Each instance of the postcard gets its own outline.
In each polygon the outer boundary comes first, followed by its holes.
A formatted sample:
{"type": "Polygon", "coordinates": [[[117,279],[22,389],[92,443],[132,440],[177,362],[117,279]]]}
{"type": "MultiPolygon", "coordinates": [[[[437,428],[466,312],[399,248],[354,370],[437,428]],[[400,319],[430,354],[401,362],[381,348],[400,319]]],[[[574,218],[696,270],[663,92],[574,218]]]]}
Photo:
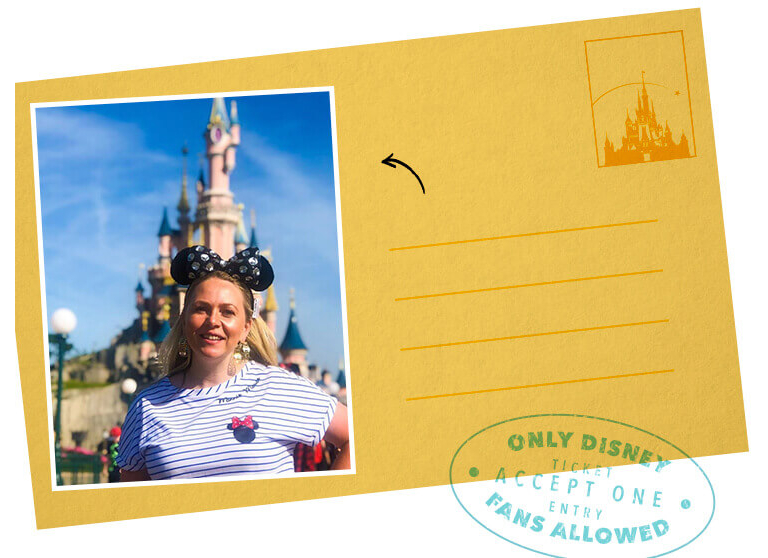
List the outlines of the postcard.
{"type": "Polygon", "coordinates": [[[520,547],[559,556],[576,537],[609,555],[632,537],[671,551],[698,537],[712,518],[715,491],[694,459],[748,450],[700,13],[680,11],[17,84],[17,301],[18,348],[37,524],[43,528],[450,484],[458,506],[485,529],[520,547]],[[244,307],[270,329],[276,351],[272,360],[250,341],[244,358],[237,326],[218,326],[213,303],[197,308],[207,264],[264,286],[244,307]],[[196,382],[199,367],[162,368],[162,347],[175,327],[188,333],[202,322],[207,331],[173,346],[172,358],[219,361],[218,345],[242,355],[226,382],[196,382]],[[276,466],[262,469],[257,456],[237,470],[217,463],[253,449],[275,443],[276,466]],[[284,381],[318,398],[303,406],[261,394],[284,381]],[[615,492],[614,480],[639,469],[645,492],[615,492]],[[537,492],[545,486],[568,497],[537,513],[537,492]],[[621,501],[641,502],[648,510],[635,524],[623,520],[621,501]],[[110,467],[147,475],[136,482],[109,482],[110,467]],[[589,482],[607,505],[585,516],[589,482]],[[580,506],[578,521],[559,521],[563,504],[580,506]],[[195,440],[163,439],[170,425],[195,440]],[[232,450],[195,445],[210,435],[232,450]],[[530,505],[508,492],[513,486],[529,491],[530,505]],[[658,510],[673,506],[683,527],[658,510]],[[196,415],[201,396],[212,406],[196,415]],[[212,315],[195,323],[192,311],[212,315]]]}

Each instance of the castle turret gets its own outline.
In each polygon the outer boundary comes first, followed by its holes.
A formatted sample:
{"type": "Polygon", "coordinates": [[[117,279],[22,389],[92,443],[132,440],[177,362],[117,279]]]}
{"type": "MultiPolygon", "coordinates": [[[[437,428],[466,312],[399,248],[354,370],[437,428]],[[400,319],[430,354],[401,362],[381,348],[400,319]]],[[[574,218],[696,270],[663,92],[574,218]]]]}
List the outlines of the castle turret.
{"type": "Polygon", "coordinates": [[[180,230],[179,239],[177,245],[177,250],[180,250],[192,244],[193,226],[189,216],[190,207],[187,194],[187,156],[189,151],[186,145],[182,148],[183,162],[183,166],[181,190],[181,194],[177,208],[179,213],[178,221],[180,230]]]}
{"type": "Polygon", "coordinates": [[[139,310],[143,309],[145,300],[144,295],[144,288],[140,280],[139,281],[135,290],[136,304],[139,310]]]}
{"type": "Polygon", "coordinates": [[[205,190],[206,185],[204,176],[204,172],[202,166],[201,166],[196,184],[197,202],[198,206],[201,203],[204,190],[205,190]]]}
{"type": "MultiPolygon", "coordinates": [[[[263,303],[260,313],[261,317],[267,324],[274,334],[276,333],[277,318],[277,314],[279,307],[273,284],[268,287],[266,294],[266,298],[263,303]]],[[[261,255],[267,259],[271,263],[273,263],[273,259],[270,246],[266,249],[261,251],[261,255]]],[[[257,247],[255,240],[255,228],[252,229],[251,242],[251,247],[257,247]]]]}
{"type": "Polygon", "coordinates": [[[209,181],[208,187],[202,191],[196,213],[196,222],[202,233],[200,242],[216,252],[226,260],[234,254],[235,236],[239,212],[233,201],[233,196],[229,188],[229,174],[234,167],[234,161],[236,145],[231,134],[231,124],[222,98],[216,98],[213,103],[209,120],[204,136],[206,140],[206,155],[208,159],[209,181]]]}
{"type": "Polygon", "coordinates": [[[642,88],[642,108],[644,112],[649,113],[649,102],[648,95],[644,79],[645,70],[641,72],[642,88]]]}
{"type": "Polygon", "coordinates": [[[149,336],[149,324],[150,312],[145,310],[141,315],[141,327],[142,331],[140,339],[140,352],[139,359],[144,362],[148,360],[153,347],[152,343],[149,336]]]}
{"type": "MultiPolygon", "coordinates": [[[[231,100],[231,111],[230,109],[231,120],[230,133],[232,137],[232,146],[239,146],[240,142],[240,126],[236,102],[235,100],[231,100]]],[[[232,162],[230,169],[231,171],[234,167],[234,156],[232,162]]]]}
{"type": "Polygon", "coordinates": [[[238,221],[235,238],[235,251],[236,253],[247,248],[248,246],[248,240],[243,220],[242,211],[244,208],[243,203],[238,205],[239,214],[238,221]]]}
{"type": "Polygon", "coordinates": [[[159,346],[171,330],[170,321],[170,302],[165,302],[158,317],[159,326],[152,339],[156,347],[159,346]]]}
{"type": "Polygon", "coordinates": [[[277,314],[279,308],[273,285],[270,285],[267,290],[266,299],[261,314],[262,318],[274,334],[276,332],[277,314]]]}
{"type": "Polygon", "coordinates": [[[284,362],[291,364],[297,364],[301,369],[302,365],[306,366],[306,355],[308,350],[301,337],[299,331],[295,308],[294,289],[291,290],[289,323],[284,337],[279,349],[284,362]]]}
{"type": "Polygon", "coordinates": [[[249,243],[249,247],[258,248],[258,244],[256,232],[256,214],[255,209],[251,209],[250,216],[251,233],[249,243]]]}
{"type": "Polygon", "coordinates": [[[173,234],[173,230],[171,229],[168,217],[167,207],[164,207],[162,221],[158,232],[159,242],[158,251],[159,259],[159,263],[163,263],[164,259],[170,262],[171,248],[171,238],[173,234]]]}

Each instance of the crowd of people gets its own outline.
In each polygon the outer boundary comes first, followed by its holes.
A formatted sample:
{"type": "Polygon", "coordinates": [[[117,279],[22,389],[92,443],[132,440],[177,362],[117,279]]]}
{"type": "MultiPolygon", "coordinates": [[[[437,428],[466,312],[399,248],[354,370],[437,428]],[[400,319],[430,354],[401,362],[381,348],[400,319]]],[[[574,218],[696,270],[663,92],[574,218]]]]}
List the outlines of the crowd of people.
{"type": "MultiPolygon", "coordinates": [[[[335,448],[322,439],[319,444],[313,447],[298,443],[294,451],[294,471],[299,472],[324,471],[330,470],[337,452],[335,448]]],[[[343,404],[347,405],[346,379],[343,371],[339,372],[337,376],[338,381],[334,380],[334,375],[326,369],[319,371],[316,365],[310,365],[308,378],[319,377],[315,383],[322,391],[333,397],[343,404]]],[[[280,366],[301,376],[300,368],[295,364],[280,363],[280,366]]]]}

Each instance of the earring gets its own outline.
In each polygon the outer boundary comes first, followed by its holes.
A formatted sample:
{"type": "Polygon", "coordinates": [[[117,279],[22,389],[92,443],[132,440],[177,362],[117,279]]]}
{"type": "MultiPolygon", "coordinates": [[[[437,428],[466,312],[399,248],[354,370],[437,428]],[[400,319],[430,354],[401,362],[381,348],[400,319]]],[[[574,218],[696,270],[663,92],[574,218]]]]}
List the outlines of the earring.
{"type": "Polygon", "coordinates": [[[238,342],[234,353],[233,358],[237,360],[248,359],[250,355],[250,348],[247,343],[238,342]]]}
{"type": "Polygon", "coordinates": [[[178,356],[182,358],[186,358],[188,355],[188,345],[185,337],[182,336],[179,343],[178,352],[178,356]]]}

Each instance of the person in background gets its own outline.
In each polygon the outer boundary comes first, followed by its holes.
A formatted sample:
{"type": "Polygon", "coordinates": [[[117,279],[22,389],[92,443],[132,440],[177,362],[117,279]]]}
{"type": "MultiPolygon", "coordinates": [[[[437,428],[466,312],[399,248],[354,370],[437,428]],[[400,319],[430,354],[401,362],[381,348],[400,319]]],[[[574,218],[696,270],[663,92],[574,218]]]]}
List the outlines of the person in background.
{"type": "Polygon", "coordinates": [[[322,390],[330,395],[335,395],[339,392],[340,386],[332,378],[332,374],[327,370],[323,370],[321,379],[317,384],[322,390]]]}
{"type": "Polygon", "coordinates": [[[107,461],[108,481],[109,483],[120,482],[120,470],[116,462],[120,437],[122,432],[120,426],[115,426],[110,430],[108,439],[109,441],[107,449],[107,461]]]}

